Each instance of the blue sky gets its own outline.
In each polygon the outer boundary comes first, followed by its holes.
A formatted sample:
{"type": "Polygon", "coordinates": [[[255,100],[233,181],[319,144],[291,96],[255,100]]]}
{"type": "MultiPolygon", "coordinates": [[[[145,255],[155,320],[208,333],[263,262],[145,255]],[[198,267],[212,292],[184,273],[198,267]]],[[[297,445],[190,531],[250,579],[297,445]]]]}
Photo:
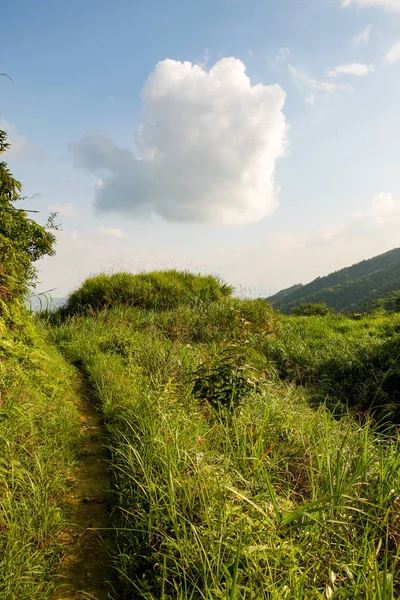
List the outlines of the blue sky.
{"type": "Polygon", "coordinates": [[[94,1],[6,0],[2,8],[2,50],[0,70],[14,78],[0,80],[0,111],[13,147],[6,157],[15,176],[23,182],[28,208],[39,208],[43,220],[50,209],[58,211],[61,224],[56,257],[41,262],[38,290],[55,289],[54,295],[64,295],[89,274],[103,270],[177,267],[217,273],[252,295],[272,293],[285,286],[310,279],[400,245],[400,0],[140,0],[94,1]]]}

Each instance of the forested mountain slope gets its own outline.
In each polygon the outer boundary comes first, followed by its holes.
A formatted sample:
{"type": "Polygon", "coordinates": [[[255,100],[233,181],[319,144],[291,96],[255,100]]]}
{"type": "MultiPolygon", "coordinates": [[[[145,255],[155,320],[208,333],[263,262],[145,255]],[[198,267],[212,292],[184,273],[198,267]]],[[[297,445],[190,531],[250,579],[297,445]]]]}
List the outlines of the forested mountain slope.
{"type": "Polygon", "coordinates": [[[347,313],[363,311],[366,303],[385,296],[392,292],[400,289],[400,247],[380,255],[335,272],[325,277],[319,277],[310,283],[305,285],[299,284],[283,290],[268,298],[273,307],[286,314],[290,314],[295,307],[307,302],[324,302],[341,313],[347,313]]]}

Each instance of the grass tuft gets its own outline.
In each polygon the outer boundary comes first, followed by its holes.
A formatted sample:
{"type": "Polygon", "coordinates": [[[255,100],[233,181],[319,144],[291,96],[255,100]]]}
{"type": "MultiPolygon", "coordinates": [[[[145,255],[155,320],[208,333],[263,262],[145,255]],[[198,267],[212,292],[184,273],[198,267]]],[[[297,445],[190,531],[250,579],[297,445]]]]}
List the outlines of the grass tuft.
{"type": "Polygon", "coordinates": [[[69,296],[65,309],[68,315],[90,309],[96,311],[120,304],[143,308],[149,310],[162,310],[173,309],[182,304],[189,305],[213,302],[231,294],[232,288],[216,277],[196,275],[188,272],[180,272],[175,270],[146,273],[141,273],[136,275],[126,272],[109,274],[102,274],[86,279],[82,286],[69,296]]]}

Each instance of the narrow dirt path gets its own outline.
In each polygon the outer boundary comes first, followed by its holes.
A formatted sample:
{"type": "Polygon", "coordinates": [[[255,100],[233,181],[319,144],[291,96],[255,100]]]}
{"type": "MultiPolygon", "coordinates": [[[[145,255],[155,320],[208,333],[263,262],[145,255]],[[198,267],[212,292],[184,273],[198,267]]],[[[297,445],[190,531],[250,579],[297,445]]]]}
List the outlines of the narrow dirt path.
{"type": "Polygon", "coordinates": [[[109,516],[107,495],[109,488],[107,473],[108,461],[108,453],[102,442],[103,432],[100,415],[96,409],[93,395],[82,376],[81,384],[80,413],[83,442],[73,490],[66,499],[69,527],[63,534],[64,555],[60,567],[58,587],[53,600],[108,600],[115,598],[109,581],[113,579],[113,574],[109,564],[109,556],[113,542],[112,527],[109,516]]]}

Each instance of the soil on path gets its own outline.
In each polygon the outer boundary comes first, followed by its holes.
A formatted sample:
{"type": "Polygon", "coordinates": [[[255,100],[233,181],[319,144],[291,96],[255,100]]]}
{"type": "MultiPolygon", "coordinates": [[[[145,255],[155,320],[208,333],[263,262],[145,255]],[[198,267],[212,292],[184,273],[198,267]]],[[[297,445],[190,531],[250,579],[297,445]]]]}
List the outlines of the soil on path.
{"type": "Polygon", "coordinates": [[[63,534],[64,553],[59,572],[60,581],[53,600],[109,600],[114,597],[110,581],[114,578],[109,562],[113,540],[112,526],[109,518],[108,497],[109,484],[107,475],[108,461],[108,453],[102,441],[103,430],[100,415],[96,409],[94,397],[82,378],[80,405],[80,418],[83,437],[83,441],[73,490],[66,499],[69,525],[63,534]]]}

